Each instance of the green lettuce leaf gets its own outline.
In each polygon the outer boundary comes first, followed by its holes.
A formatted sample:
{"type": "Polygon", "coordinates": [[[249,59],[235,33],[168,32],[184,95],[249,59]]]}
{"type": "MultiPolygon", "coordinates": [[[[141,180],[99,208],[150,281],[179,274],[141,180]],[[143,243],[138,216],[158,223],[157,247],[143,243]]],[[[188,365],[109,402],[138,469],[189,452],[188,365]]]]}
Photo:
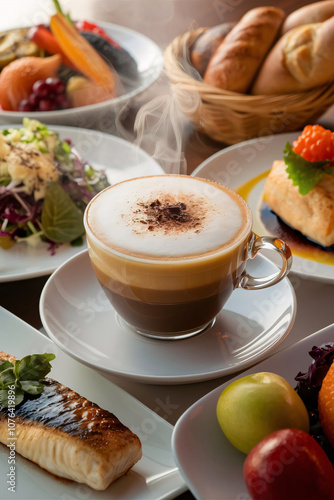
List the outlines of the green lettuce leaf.
{"type": "Polygon", "coordinates": [[[83,215],[79,210],[71,198],[57,182],[52,182],[47,189],[43,204],[41,219],[44,234],[51,240],[58,243],[70,242],[78,238],[84,234],[83,215]]]}
{"type": "Polygon", "coordinates": [[[326,175],[334,175],[334,167],[330,167],[330,160],[326,160],[311,162],[305,159],[293,151],[292,146],[288,143],[286,143],[284,151],[284,161],[287,166],[286,170],[290,178],[293,182],[293,184],[298,186],[300,194],[305,195],[313,189],[321,180],[326,175]]]}

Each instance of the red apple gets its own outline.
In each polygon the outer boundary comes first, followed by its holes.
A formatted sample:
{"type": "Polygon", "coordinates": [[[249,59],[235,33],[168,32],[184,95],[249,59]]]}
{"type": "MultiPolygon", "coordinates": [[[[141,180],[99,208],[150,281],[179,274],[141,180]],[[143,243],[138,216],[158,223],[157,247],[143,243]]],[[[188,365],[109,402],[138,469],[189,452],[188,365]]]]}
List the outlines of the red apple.
{"type": "Polygon", "coordinates": [[[304,431],[297,429],[282,429],[272,433],[259,442],[250,452],[246,458],[243,469],[244,479],[249,493],[253,500],[334,500],[334,469],[329,459],[324,451],[314,438],[304,431]]]}

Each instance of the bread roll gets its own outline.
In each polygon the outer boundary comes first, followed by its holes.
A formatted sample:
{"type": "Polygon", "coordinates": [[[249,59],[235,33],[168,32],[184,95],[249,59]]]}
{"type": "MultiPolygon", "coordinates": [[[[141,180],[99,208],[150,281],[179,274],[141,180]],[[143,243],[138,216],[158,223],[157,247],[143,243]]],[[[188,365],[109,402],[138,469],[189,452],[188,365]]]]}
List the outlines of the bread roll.
{"type": "Polygon", "coordinates": [[[299,26],[289,31],[279,39],[266,58],[251,90],[251,94],[281,94],[305,90],[324,84],[334,78],[334,66],[333,62],[334,50],[334,16],[322,23],[317,23],[299,26]]]}
{"type": "Polygon", "coordinates": [[[304,24],[308,24],[322,22],[328,19],[334,15],[334,0],[323,0],[325,1],[316,2],[302,7],[296,10],[289,14],[282,25],[281,34],[283,34],[292,29],[296,27],[304,24]]]}
{"type": "Polygon", "coordinates": [[[306,195],[301,195],[297,186],[289,179],[284,161],[274,161],[272,168],[266,180],[264,192],[264,200],[277,215],[290,226],[299,231],[309,238],[317,242],[326,247],[334,244],[334,180],[332,176],[324,176],[322,180],[306,195]]]}
{"type": "Polygon", "coordinates": [[[204,76],[204,82],[211,85],[222,89],[244,93],[248,90],[265,56],[271,47],[279,31],[285,15],[283,10],[275,7],[258,7],[247,12],[226,37],[216,50],[210,60],[204,76]]]}
{"type": "Polygon", "coordinates": [[[192,64],[201,76],[203,77],[209,61],[214,52],[220,44],[231,30],[235,23],[223,23],[205,30],[202,34],[197,37],[190,48],[190,60],[192,64]]]}

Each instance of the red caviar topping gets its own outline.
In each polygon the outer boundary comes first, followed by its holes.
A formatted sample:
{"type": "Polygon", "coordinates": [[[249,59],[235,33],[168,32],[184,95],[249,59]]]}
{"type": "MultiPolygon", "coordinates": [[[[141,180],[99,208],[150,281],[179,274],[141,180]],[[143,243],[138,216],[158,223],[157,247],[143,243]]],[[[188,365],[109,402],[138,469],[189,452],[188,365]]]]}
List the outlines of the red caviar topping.
{"type": "Polygon", "coordinates": [[[319,125],[307,125],[297,140],[293,142],[293,151],[301,156],[306,160],[311,161],[331,160],[334,159],[334,133],[330,130],[326,129],[319,125]]]}

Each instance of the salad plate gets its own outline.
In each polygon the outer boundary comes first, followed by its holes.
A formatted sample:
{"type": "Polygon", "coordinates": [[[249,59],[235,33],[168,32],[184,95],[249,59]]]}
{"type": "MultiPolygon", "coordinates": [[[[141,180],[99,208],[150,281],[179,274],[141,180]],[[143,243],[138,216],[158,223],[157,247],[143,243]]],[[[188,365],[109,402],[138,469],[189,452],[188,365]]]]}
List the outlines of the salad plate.
{"type": "Polygon", "coordinates": [[[220,395],[224,388],[233,381],[248,374],[266,371],[276,373],[282,376],[295,388],[296,383],[294,379],[299,371],[306,372],[313,359],[308,354],[313,347],[333,340],[334,332],[334,323],[274,355],[237,377],[218,387],[195,403],[179,418],[174,428],[172,439],[173,455],[190,490],[197,500],[218,498],[222,500],[241,499],[250,499],[243,478],[243,465],[246,455],[234,448],[225,437],[218,423],[216,415],[216,406],[220,395]]]}
{"type": "MultiPolygon", "coordinates": [[[[262,221],[260,210],[263,199],[263,193],[265,180],[272,166],[273,161],[283,159],[283,152],[286,142],[292,143],[299,136],[301,132],[293,132],[252,139],[236,145],[231,146],[213,155],[198,166],[191,175],[207,178],[225,185],[240,193],[248,203],[253,213],[253,230],[259,235],[271,234],[262,221]]],[[[327,254],[328,264],[325,257],[322,262],[317,261],[318,255],[316,246],[313,259],[313,251],[307,255],[292,246],[293,260],[291,271],[303,277],[330,283],[334,283],[334,253],[327,254]]],[[[271,259],[272,255],[267,254],[267,258],[271,259]]]]}
{"type": "Polygon", "coordinates": [[[101,28],[133,57],[137,64],[138,76],[136,80],[130,82],[126,82],[125,93],[112,99],[102,102],[85,106],[54,111],[34,112],[24,112],[0,110],[0,123],[6,124],[21,123],[24,117],[35,119],[48,124],[67,125],[88,128],[94,128],[103,132],[115,132],[115,117],[130,104],[131,100],[146,90],[157,80],[161,73],[163,68],[163,55],[161,50],[151,39],[140,33],[128,28],[122,26],[104,22],[97,22],[101,28]]]}
{"type": "MultiPolygon", "coordinates": [[[[69,357],[44,335],[4,309],[0,307],[0,319],[2,335],[0,349],[21,358],[28,354],[50,352],[57,356],[52,362],[52,369],[50,376],[113,413],[141,439],[143,448],[143,457],[129,473],[110,485],[107,490],[98,492],[85,485],[58,479],[18,454],[15,455],[16,490],[13,496],[17,499],[54,500],[62,498],[73,498],[129,500],[160,500],[173,498],[187,489],[172,457],[171,444],[172,426],[133,397],[96,372],[69,357]],[[151,423],[145,427],[145,422],[151,423]]],[[[12,494],[8,489],[6,478],[9,471],[8,458],[8,448],[0,444],[0,499],[9,498],[12,494]]]]}
{"type": "MultiPolygon", "coordinates": [[[[164,174],[163,170],[157,162],[144,151],[131,143],[112,135],[90,130],[71,127],[52,126],[52,130],[57,131],[61,139],[71,139],[73,146],[85,160],[95,168],[104,170],[110,184],[134,177],[156,174],[164,174]]],[[[24,242],[17,243],[8,250],[0,249],[0,282],[5,282],[26,279],[51,274],[55,269],[69,258],[82,250],[85,246],[74,247],[69,244],[60,245],[53,256],[47,249],[47,244],[40,242],[35,246],[31,246],[24,242]]]]}
{"type": "MultiPolygon", "coordinates": [[[[218,315],[214,324],[202,333],[188,339],[168,340],[151,339],[140,335],[125,327],[110,304],[92,270],[87,249],[69,260],[54,272],[45,285],[40,298],[40,315],[45,331],[54,342],[68,354],[83,363],[115,375],[123,376],[138,381],[156,384],[179,384],[214,379],[246,368],[265,358],[286,338],[294,323],[296,311],[295,294],[287,277],[276,285],[266,289],[253,291],[239,289],[235,290],[223,309],[218,315]]],[[[246,265],[252,275],[269,275],[275,272],[276,268],[273,264],[259,256],[246,265]]]]}

